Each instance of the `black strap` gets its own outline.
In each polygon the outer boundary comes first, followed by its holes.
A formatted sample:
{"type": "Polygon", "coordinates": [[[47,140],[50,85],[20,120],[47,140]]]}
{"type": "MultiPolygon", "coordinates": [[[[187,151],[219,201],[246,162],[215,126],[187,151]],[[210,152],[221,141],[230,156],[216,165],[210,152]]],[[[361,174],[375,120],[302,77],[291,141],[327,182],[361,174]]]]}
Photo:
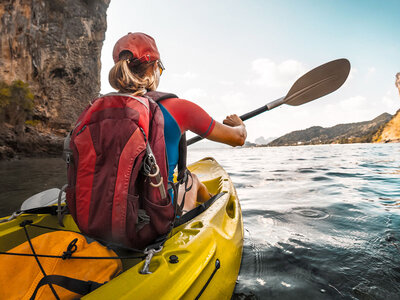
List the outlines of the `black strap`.
{"type": "Polygon", "coordinates": [[[220,193],[216,195],[215,195],[205,202],[201,204],[195,208],[191,210],[179,218],[176,219],[174,224],[174,228],[179,226],[189,221],[197,216],[203,212],[211,206],[215,201],[221,197],[225,193],[220,193]]]}
{"type": "Polygon", "coordinates": [[[85,281],[60,275],[47,275],[42,278],[39,282],[35,289],[35,290],[30,299],[34,300],[39,289],[43,286],[49,284],[53,284],[64,288],[72,292],[82,295],[86,295],[91,292],[98,288],[103,284],[91,281],[85,281]]]}
{"type": "MultiPolygon", "coordinates": [[[[187,168],[187,152],[186,133],[184,133],[181,137],[178,150],[179,151],[178,168],[177,180],[178,184],[184,184],[184,195],[183,195],[181,204],[179,207],[182,212],[185,202],[186,193],[191,190],[191,189],[193,185],[193,181],[192,179],[192,184],[188,187],[189,177],[192,177],[190,172],[187,168]]],[[[177,189],[179,193],[179,188],[177,188],[177,189]]]]}
{"type": "Polygon", "coordinates": [[[182,211],[180,207],[177,202],[178,200],[178,186],[179,184],[174,183],[170,181],[168,183],[168,189],[172,189],[173,191],[173,199],[172,201],[175,214],[175,218],[178,217],[180,217],[182,215],[182,211]]]}
{"type": "MultiPolygon", "coordinates": [[[[183,184],[184,190],[184,192],[181,203],[179,206],[179,208],[182,212],[185,204],[185,201],[186,193],[192,189],[193,185],[193,178],[191,172],[187,169],[185,169],[185,173],[184,171],[182,177],[177,183],[178,187],[177,189],[179,192],[179,185],[183,184]],[[190,186],[189,185],[189,177],[192,178],[190,186]]],[[[179,173],[178,176],[179,178],[179,173]]]]}
{"type": "Polygon", "coordinates": [[[45,207],[41,207],[29,209],[21,211],[20,212],[24,214],[44,214],[57,215],[57,206],[47,206],[45,207]]]}
{"type": "Polygon", "coordinates": [[[181,137],[179,144],[179,150],[178,169],[178,173],[177,180],[178,182],[182,180],[184,178],[186,170],[187,162],[187,148],[186,133],[184,133],[181,137]]]}
{"type": "Polygon", "coordinates": [[[220,269],[221,265],[220,261],[217,257],[215,264],[215,268],[214,270],[208,279],[206,283],[203,287],[202,289],[196,297],[195,300],[198,300],[201,296],[213,278],[216,272],[220,269]]]}

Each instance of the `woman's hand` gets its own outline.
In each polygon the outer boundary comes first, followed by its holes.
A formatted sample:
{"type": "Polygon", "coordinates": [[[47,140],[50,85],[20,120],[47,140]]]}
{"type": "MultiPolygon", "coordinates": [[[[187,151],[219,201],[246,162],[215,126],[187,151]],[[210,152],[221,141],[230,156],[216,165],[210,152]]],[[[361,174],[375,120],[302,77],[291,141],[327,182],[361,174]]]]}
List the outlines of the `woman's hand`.
{"type": "Polygon", "coordinates": [[[245,126],[243,122],[240,118],[240,117],[235,114],[227,116],[223,122],[223,124],[227,125],[231,127],[234,127],[242,125],[245,126]]]}
{"type": "Polygon", "coordinates": [[[207,138],[211,140],[227,144],[233,146],[242,146],[245,142],[247,135],[246,127],[242,120],[235,114],[226,117],[222,124],[218,122],[215,122],[215,127],[207,138]]]}

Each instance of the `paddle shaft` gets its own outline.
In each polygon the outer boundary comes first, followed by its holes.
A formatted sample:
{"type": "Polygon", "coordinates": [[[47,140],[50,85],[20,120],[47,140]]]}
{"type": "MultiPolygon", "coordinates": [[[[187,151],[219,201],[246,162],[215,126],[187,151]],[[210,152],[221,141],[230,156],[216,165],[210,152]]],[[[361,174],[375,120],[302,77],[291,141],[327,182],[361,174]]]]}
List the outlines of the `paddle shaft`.
{"type": "MultiPolygon", "coordinates": [[[[242,115],[240,117],[242,121],[245,121],[264,112],[272,109],[285,103],[285,97],[282,97],[265,105],[252,111],[242,115]]],[[[187,145],[190,145],[195,143],[205,138],[199,136],[195,136],[187,141],[187,145]]]]}
{"type": "Polygon", "coordinates": [[[270,110],[285,103],[285,97],[282,97],[265,105],[259,108],[240,116],[241,120],[244,121],[245,121],[264,112],[268,110],[270,110]]]}

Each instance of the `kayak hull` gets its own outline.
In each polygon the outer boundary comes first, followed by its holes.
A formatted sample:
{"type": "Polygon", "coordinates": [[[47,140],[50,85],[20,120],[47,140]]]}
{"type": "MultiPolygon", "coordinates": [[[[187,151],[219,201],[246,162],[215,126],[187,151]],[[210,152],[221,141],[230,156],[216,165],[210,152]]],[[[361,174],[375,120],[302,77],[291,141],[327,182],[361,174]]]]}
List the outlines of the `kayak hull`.
{"type": "MultiPolygon", "coordinates": [[[[239,201],[234,187],[228,175],[222,167],[212,158],[206,158],[189,166],[190,170],[204,183],[212,194],[224,193],[203,212],[189,221],[173,229],[172,235],[165,243],[162,250],[154,255],[149,266],[150,274],[140,274],[145,262],[141,261],[123,260],[124,272],[104,285],[81,299],[150,299],[155,298],[162,299],[230,299],[234,289],[240,266],[243,246],[243,229],[242,216],[239,201]]],[[[25,234],[19,224],[25,219],[33,220],[35,224],[57,227],[57,217],[49,215],[21,215],[14,220],[0,224],[0,251],[6,251],[26,240],[25,234]]],[[[67,216],[64,223],[68,229],[77,230],[76,226],[71,217],[67,216]]],[[[43,233],[43,230],[32,227],[32,237],[43,233]]]]}

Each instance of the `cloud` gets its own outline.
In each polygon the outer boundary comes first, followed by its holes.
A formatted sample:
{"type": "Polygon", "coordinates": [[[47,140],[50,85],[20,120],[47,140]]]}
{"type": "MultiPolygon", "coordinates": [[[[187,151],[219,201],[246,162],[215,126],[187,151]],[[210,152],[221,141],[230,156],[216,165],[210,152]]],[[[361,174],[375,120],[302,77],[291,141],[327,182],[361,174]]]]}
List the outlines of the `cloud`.
{"type": "Polygon", "coordinates": [[[371,101],[366,97],[361,95],[357,95],[345,99],[340,101],[335,104],[334,103],[328,104],[318,111],[315,111],[315,115],[311,118],[314,120],[318,120],[319,124],[324,127],[337,125],[338,124],[358,122],[370,120],[382,113],[374,107],[372,105],[371,101]]]}
{"type": "Polygon", "coordinates": [[[368,78],[375,74],[376,70],[376,68],[374,67],[369,67],[367,71],[366,76],[368,78]]]}
{"type": "Polygon", "coordinates": [[[358,69],[352,66],[349,73],[348,77],[341,88],[342,89],[350,87],[351,88],[354,83],[354,79],[357,77],[358,73],[358,69]]]}
{"type": "Polygon", "coordinates": [[[347,82],[353,80],[358,73],[358,69],[353,67],[352,67],[349,74],[347,81],[347,82]]]}
{"type": "Polygon", "coordinates": [[[272,88],[277,88],[290,86],[298,77],[305,73],[306,69],[303,63],[295,60],[287,60],[280,63],[277,63],[267,58],[259,59],[252,62],[252,70],[257,74],[256,78],[246,81],[246,84],[251,85],[261,85],[272,88]]]}
{"type": "Polygon", "coordinates": [[[248,99],[247,95],[241,92],[229,92],[222,94],[207,94],[200,91],[191,91],[191,93],[199,93],[199,97],[195,98],[189,98],[187,99],[193,101],[198,104],[212,116],[215,120],[222,121],[227,115],[235,113],[239,115],[248,111],[249,110],[248,105],[246,101],[248,99]]]}
{"type": "Polygon", "coordinates": [[[175,73],[171,75],[174,79],[183,80],[192,79],[197,78],[198,75],[195,73],[191,72],[187,72],[182,74],[175,73]]]}
{"type": "Polygon", "coordinates": [[[229,92],[219,97],[219,103],[225,107],[229,110],[225,112],[227,113],[234,113],[239,114],[243,113],[247,110],[249,105],[248,101],[248,97],[245,93],[241,92],[229,92]]]}
{"type": "Polygon", "coordinates": [[[367,99],[363,96],[359,95],[357,95],[341,101],[339,102],[339,106],[344,110],[351,110],[351,111],[364,109],[367,107],[368,107],[367,99]]]}
{"type": "Polygon", "coordinates": [[[400,102],[397,92],[396,94],[394,91],[395,90],[388,90],[381,100],[383,104],[389,112],[395,112],[398,108],[399,110],[400,102]]]}
{"type": "Polygon", "coordinates": [[[236,85],[235,84],[233,81],[221,80],[219,83],[222,85],[231,87],[232,86],[236,85]]]}
{"type": "Polygon", "coordinates": [[[207,93],[204,89],[198,88],[192,88],[182,92],[182,98],[191,100],[192,101],[202,98],[203,98],[207,97],[207,93]]]}

